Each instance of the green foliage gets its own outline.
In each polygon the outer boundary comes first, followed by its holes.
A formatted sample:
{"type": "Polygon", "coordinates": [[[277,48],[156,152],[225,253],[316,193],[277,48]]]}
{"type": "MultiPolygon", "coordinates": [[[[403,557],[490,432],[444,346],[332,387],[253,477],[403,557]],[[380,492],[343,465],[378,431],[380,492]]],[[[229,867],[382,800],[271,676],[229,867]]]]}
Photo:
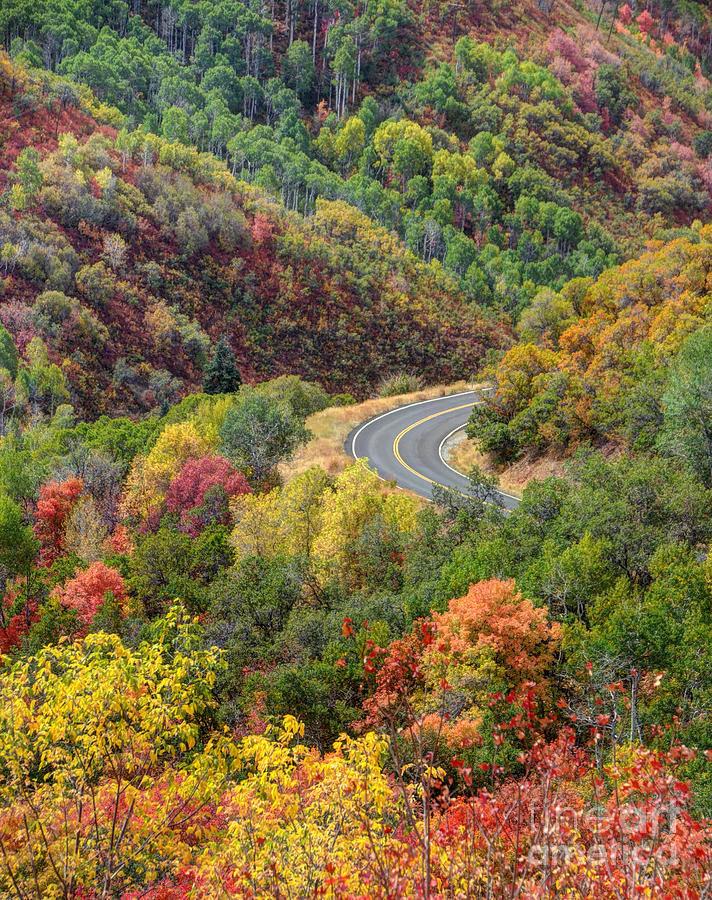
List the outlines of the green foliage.
{"type": "Polygon", "coordinates": [[[285,55],[283,77],[286,84],[293,89],[302,102],[306,104],[311,100],[316,82],[316,74],[310,46],[304,41],[296,40],[290,44],[285,55]]]}
{"type": "Polygon", "coordinates": [[[693,146],[696,154],[701,158],[705,159],[709,157],[712,152],[712,131],[706,130],[696,135],[693,140],[693,146]]]}
{"type": "MultiPolygon", "coordinates": [[[[0,211],[2,298],[0,337],[0,640],[20,668],[7,670],[13,701],[24,702],[11,674],[50,660],[49,681],[65,749],[82,740],[60,695],[76,682],[87,722],[125,675],[151,687],[137,701],[155,726],[159,693],[174,730],[189,716],[192,740],[213,714],[173,709],[174,689],[191,704],[215,673],[213,644],[226,652],[213,689],[225,723],[251,733],[296,712],[310,741],[322,748],[362,719],[374,687],[366,662],[394,639],[409,640],[415,619],[452,610],[453,597],[480,597],[470,584],[508,578],[566,627],[558,658],[539,657],[579,724],[582,748],[597,720],[597,691],[630,743],[663,741],[657,726],[671,724],[704,745],[711,735],[699,712],[712,703],[709,492],[712,478],[708,257],[708,215],[710,137],[703,72],[691,54],[634,29],[602,41],[587,27],[554,28],[550,12],[532,19],[531,41],[476,42],[488,26],[468,8],[446,11],[450,32],[396,0],[363,6],[212,4],[71,9],[65,4],[2,7],[0,25],[15,57],[91,85],[97,97],[48,72],[29,75],[2,55],[3,120],[22,122],[3,147],[7,186],[0,211]],[[309,437],[305,419],[328,405],[371,395],[395,396],[431,383],[473,376],[488,350],[491,396],[474,410],[467,433],[499,461],[571,450],[589,438],[607,453],[580,452],[561,477],[530,485],[511,515],[494,508],[495,481],[475,470],[469,496],[436,489],[436,506],[421,511],[359,464],[332,476],[314,467],[275,489],[278,465],[309,437]],[[185,466],[234,472],[219,453],[247,472],[259,493],[229,493],[219,484],[200,494],[204,527],[191,529],[171,491],[185,466]],[[80,478],[81,500],[54,523],[61,554],[50,568],[39,567],[31,521],[45,516],[49,481],[80,478]],[[127,601],[107,596],[90,626],[74,611],[71,582],[85,567],[109,561],[127,585],[127,601]],[[63,649],[41,649],[88,627],[107,633],[63,649]],[[176,597],[208,627],[184,626],[176,597]],[[87,115],[122,126],[113,142],[87,115]],[[421,45],[452,62],[422,61],[421,45]]],[[[508,647],[479,652],[492,637],[487,620],[458,661],[451,710],[485,707],[484,693],[506,685],[491,665],[508,647]]],[[[543,694],[535,703],[546,738],[555,737],[543,694]]],[[[168,757],[167,737],[150,731],[145,745],[168,757]]],[[[466,757],[479,762],[496,749],[487,736],[466,757]]],[[[138,720],[120,696],[120,722],[135,734],[138,720]]],[[[709,774],[701,760],[695,778],[708,791],[709,774]]],[[[666,43],[680,34],[671,12],[666,43]]],[[[40,854],[23,862],[28,882],[40,854]]],[[[592,750],[603,772],[603,740],[592,750]]],[[[514,741],[501,752],[515,765],[514,741]]]]}
{"type": "Polygon", "coordinates": [[[303,598],[307,575],[306,568],[300,558],[283,558],[246,557],[235,569],[225,571],[211,585],[211,617],[215,623],[213,635],[219,646],[227,651],[230,672],[237,673],[245,666],[254,665],[258,659],[268,660],[280,650],[281,636],[292,610],[303,598]]]}
{"type": "Polygon", "coordinates": [[[93,422],[83,422],[78,424],[72,433],[65,435],[68,442],[76,435],[90,448],[110,453],[122,466],[126,471],[136,455],[144,451],[157,431],[156,420],[148,419],[136,423],[126,418],[112,418],[102,416],[93,422]]]}
{"type": "Polygon", "coordinates": [[[238,390],[242,382],[240,374],[236,364],[233,352],[226,336],[222,335],[216,346],[214,356],[204,370],[203,390],[208,394],[232,393],[238,390]]]}
{"type": "Polygon", "coordinates": [[[147,614],[152,617],[165,610],[170,602],[179,597],[194,611],[199,611],[204,602],[204,595],[201,585],[195,576],[198,563],[196,548],[192,537],[168,527],[162,527],[154,534],[147,535],[138,543],[132,562],[129,583],[132,594],[143,606],[147,614]]]}
{"type": "Polygon", "coordinates": [[[0,325],[0,369],[5,369],[13,380],[17,377],[19,359],[17,349],[11,335],[4,326],[0,325]]]}
{"type": "Polygon", "coordinates": [[[312,414],[324,409],[331,404],[329,396],[320,385],[307,381],[292,375],[285,375],[260,384],[255,387],[256,391],[278,405],[286,405],[294,416],[299,419],[304,420],[312,414]]]}
{"type": "Polygon", "coordinates": [[[263,393],[255,390],[247,393],[236,405],[229,409],[220,430],[221,448],[222,452],[248,473],[255,482],[259,483],[270,476],[278,463],[290,457],[299,444],[307,440],[309,435],[300,419],[286,403],[276,403],[263,393]]]}
{"type": "Polygon", "coordinates": [[[692,335],[686,340],[672,364],[669,380],[662,399],[663,427],[659,437],[659,444],[661,448],[680,460],[708,487],[712,486],[712,372],[710,368],[712,349],[712,334],[707,328],[692,335]]]}
{"type": "Polygon", "coordinates": [[[6,496],[0,494],[0,567],[5,579],[19,575],[28,577],[34,560],[39,548],[39,545],[18,504],[6,496]]]}
{"type": "Polygon", "coordinates": [[[617,125],[621,120],[622,115],[633,99],[630,93],[626,88],[621,72],[615,66],[608,64],[602,64],[597,73],[595,86],[597,101],[601,107],[605,107],[609,112],[612,122],[617,125]]]}

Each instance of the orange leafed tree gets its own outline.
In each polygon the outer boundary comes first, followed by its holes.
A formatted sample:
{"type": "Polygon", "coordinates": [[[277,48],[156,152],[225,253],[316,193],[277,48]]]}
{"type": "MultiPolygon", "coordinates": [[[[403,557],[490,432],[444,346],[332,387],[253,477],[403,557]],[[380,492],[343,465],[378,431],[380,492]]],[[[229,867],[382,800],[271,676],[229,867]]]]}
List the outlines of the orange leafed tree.
{"type": "Polygon", "coordinates": [[[437,630],[439,646],[444,652],[457,655],[477,646],[489,647],[494,653],[495,662],[505,670],[510,686],[518,686],[527,681],[541,682],[551,665],[555,646],[560,636],[560,626],[556,623],[550,623],[545,609],[536,607],[517,590],[514,581],[494,578],[471,585],[465,596],[451,600],[447,611],[441,614],[435,613],[433,617],[437,630]]]}

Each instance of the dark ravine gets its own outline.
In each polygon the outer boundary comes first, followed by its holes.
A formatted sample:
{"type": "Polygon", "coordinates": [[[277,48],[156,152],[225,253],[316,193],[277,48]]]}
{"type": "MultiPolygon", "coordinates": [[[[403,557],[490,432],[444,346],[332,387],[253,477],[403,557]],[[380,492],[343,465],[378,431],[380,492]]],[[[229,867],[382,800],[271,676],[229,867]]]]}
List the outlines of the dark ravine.
{"type": "MultiPolygon", "coordinates": [[[[466,424],[474,405],[482,399],[480,391],[466,391],[455,394],[409,404],[378,415],[354,428],[347,437],[344,445],[347,453],[354,458],[367,458],[381,478],[394,481],[401,487],[412,491],[430,500],[434,484],[468,493],[470,486],[468,479],[446,463],[442,449],[447,438],[466,424]]],[[[511,511],[519,505],[519,499],[502,491],[496,491],[498,504],[511,511]]]]}

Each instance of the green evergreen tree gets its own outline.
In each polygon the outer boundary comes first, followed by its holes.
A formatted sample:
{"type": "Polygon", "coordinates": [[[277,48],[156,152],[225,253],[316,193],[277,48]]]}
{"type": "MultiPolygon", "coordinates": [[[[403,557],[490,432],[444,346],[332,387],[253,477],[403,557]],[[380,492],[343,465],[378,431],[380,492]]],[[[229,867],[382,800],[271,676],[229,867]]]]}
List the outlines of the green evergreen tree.
{"type": "Polygon", "coordinates": [[[0,323],[0,369],[6,369],[12,378],[16,378],[18,371],[19,358],[17,348],[10,334],[4,326],[0,323]]]}
{"type": "Polygon", "coordinates": [[[238,390],[242,382],[232,349],[226,336],[222,335],[216,346],[214,357],[206,367],[204,375],[203,390],[208,394],[231,393],[238,390]]]}

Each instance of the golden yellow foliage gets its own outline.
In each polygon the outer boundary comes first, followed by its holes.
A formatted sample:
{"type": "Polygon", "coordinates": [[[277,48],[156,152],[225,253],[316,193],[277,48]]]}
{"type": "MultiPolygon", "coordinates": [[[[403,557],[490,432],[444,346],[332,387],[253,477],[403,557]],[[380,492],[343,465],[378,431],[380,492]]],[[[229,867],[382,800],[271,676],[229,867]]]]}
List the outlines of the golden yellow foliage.
{"type": "Polygon", "coordinates": [[[314,543],[314,553],[323,577],[340,576],[350,581],[360,568],[357,542],[367,525],[380,515],[386,525],[403,534],[414,532],[417,507],[416,501],[403,495],[387,493],[382,482],[363,460],[359,460],[347,469],[336,478],[333,491],[324,497],[321,517],[322,527],[314,543]]]}
{"type": "Polygon", "coordinates": [[[304,729],[292,716],[286,716],[282,728],[268,735],[245,738],[240,749],[240,759],[247,775],[225,799],[223,811],[230,825],[217,843],[208,846],[198,860],[197,896],[215,898],[241,896],[278,897],[311,897],[329,883],[340,885],[339,896],[360,895],[359,887],[373,878],[376,862],[391,840],[389,821],[400,807],[381,765],[387,747],[384,740],[372,732],[357,740],[343,736],[335,743],[333,752],[322,757],[317,751],[297,742],[304,729]]]}
{"type": "Polygon", "coordinates": [[[238,561],[252,554],[270,558],[280,555],[303,555],[313,558],[319,578],[324,581],[338,575],[353,583],[359,579],[361,550],[357,546],[365,528],[379,517],[384,527],[393,533],[407,535],[414,531],[418,502],[408,496],[388,492],[385,485],[362,459],[347,467],[335,480],[332,488],[326,475],[319,467],[313,467],[265,495],[244,495],[234,498],[232,511],[235,522],[232,539],[238,561]]]}
{"type": "Polygon", "coordinates": [[[238,560],[253,554],[270,558],[280,555],[302,555],[311,556],[315,537],[321,528],[321,512],[322,498],[329,485],[327,475],[320,469],[314,466],[282,487],[278,487],[266,494],[251,494],[237,496],[233,502],[232,509],[235,525],[232,535],[232,541],[238,560]]]}

